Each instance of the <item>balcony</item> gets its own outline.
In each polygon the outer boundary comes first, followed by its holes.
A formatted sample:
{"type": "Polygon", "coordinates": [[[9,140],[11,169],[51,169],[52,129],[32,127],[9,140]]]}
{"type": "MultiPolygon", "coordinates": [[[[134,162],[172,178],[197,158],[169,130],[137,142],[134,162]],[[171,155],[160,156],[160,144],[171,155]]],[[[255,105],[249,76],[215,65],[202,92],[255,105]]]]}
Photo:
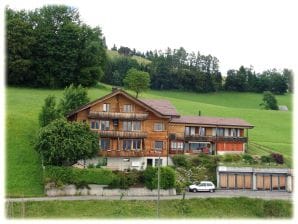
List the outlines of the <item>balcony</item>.
{"type": "Polygon", "coordinates": [[[107,120],[111,119],[128,120],[139,120],[139,121],[147,119],[148,115],[148,113],[129,113],[111,112],[98,112],[90,111],[88,117],[88,118],[93,119],[107,119],[107,120]]]}
{"type": "Polygon", "coordinates": [[[243,142],[247,142],[247,137],[240,137],[222,136],[209,136],[191,135],[185,135],[185,140],[188,141],[199,141],[208,142],[225,141],[243,142]]]}
{"type": "Polygon", "coordinates": [[[162,157],[168,156],[167,155],[167,153],[164,149],[161,154],[158,152],[152,150],[148,150],[142,149],[144,150],[130,150],[126,151],[122,150],[101,150],[99,154],[100,156],[111,157],[148,157],[148,156],[157,157],[160,155],[162,157]]]}
{"type": "Polygon", "coordinates": [[[100,137],[105,138],[145,138],[147,137],[147,133],[145,132],[141,132],[123,131],[107,131],[97,130],[97,133],[98,131],[100,137]]]}

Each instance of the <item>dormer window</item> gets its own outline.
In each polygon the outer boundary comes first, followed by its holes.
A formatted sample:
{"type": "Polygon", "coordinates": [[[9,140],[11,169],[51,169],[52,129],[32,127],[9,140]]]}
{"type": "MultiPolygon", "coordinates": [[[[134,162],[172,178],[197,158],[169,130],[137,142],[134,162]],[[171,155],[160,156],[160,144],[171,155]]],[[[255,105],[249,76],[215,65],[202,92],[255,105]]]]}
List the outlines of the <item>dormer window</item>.
{"type": "Polygon", "coordinates": [[[125,106],[124,104],[123,111],[126,112],[132,112],[132,105],[130,104],[126,104],[125,106]]]}
{"type": "Polygon", "coordinates": [[[110,104],[104,103],[103,106],[103,112],[109,112],[110,110],[110,104]]]}

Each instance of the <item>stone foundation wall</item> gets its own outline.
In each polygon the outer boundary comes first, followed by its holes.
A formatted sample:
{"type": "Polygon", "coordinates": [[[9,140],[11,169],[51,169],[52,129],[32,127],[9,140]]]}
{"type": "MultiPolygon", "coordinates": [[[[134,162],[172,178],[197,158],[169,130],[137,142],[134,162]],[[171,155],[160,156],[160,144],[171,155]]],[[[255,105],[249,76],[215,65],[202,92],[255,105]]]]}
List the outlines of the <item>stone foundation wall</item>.
{"type": "MultiPolygon", "coordinates": [[[[77,189],[75,185],[66,185],[60,188],[56,187],[46,187],[45,189],[47,197],[48,196],[76,196],[80,195],[87,196],[85,195],[104,196],[122,196],[120,195],[127,196],[156,196],[158,192],[157,191],[156,189],[152,190],[150,190],[146,188],[131,188],[126,190],[122,189],[107,189],[105,185],[95,185],[89,184],[91,185],[88,185],[90,189],[85,188],[81,189],[77,189]]],[[[160,195],[163,196],[171,196],[176,195],[176,189],[167,189],[169,190],[160,189],[160,195]]]]}

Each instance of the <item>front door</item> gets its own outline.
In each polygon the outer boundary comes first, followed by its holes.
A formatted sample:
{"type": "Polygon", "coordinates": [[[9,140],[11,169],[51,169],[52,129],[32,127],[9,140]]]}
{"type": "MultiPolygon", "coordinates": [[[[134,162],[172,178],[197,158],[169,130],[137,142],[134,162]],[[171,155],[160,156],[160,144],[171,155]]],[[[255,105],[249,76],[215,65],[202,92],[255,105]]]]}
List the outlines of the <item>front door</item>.
{"type": "Polygon", "coordinates": [[[147,166],[151,166],[152,168],[153,160],[154,159],[147,159],[147,166]]]}

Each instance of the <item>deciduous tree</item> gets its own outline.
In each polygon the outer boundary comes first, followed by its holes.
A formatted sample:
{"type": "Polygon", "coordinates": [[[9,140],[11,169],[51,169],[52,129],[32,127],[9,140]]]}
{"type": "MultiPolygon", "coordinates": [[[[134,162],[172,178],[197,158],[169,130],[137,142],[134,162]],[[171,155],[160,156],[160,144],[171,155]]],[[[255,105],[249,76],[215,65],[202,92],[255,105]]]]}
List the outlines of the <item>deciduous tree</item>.
{"type": "Polygon", "coordinates": [[[128,71],[126,76],[124,80],[123,80],[125,87],[134,91],[135,93],[136,91],[136,98],[138,98],[139,93],[143,92],[149,89],[150,83],[150,77],[149,73],[140,71],[133,68],[128,71]]]}

